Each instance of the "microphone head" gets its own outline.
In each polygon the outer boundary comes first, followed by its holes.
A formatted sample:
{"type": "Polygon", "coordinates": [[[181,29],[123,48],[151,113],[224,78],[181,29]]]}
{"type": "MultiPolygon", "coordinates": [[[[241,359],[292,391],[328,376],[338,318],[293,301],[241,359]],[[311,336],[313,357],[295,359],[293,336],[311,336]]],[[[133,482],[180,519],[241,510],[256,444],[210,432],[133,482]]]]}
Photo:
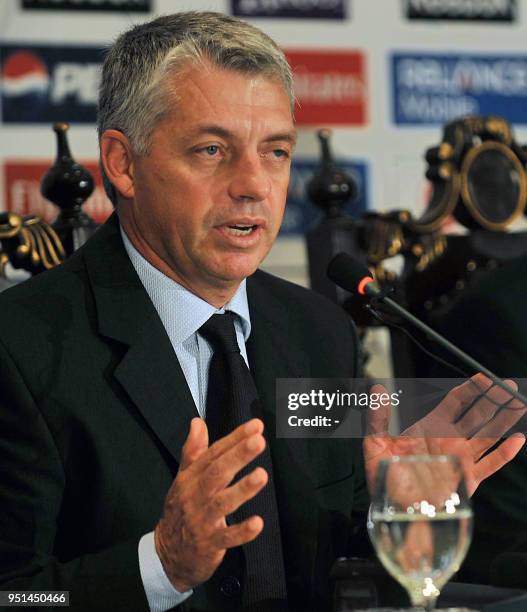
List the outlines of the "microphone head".
{"type": "Polygon", "coordinates": [[[367,267],[347,253],[341,252],[333,257],[328,266],[327,271],[327,276],[340,287],[348,291],[362,295],[375,295],[378,291],[375,286],[370,284],[375,282],[367,267]]]}

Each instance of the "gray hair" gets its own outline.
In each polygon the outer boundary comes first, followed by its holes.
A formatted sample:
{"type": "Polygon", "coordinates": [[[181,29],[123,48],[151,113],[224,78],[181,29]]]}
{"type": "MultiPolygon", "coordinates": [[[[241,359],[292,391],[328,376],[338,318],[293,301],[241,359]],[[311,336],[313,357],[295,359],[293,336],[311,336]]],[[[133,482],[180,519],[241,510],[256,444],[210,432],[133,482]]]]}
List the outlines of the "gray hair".
{"type": "MultiPolygon", "coordinates": [[[[274,41],[260,30],[248,23],[220,13],[191,11],[159,17],[147,23],[136,26],[120,35],[109,51],[104,61],[99,95],[98,116],[98,129],[99,139],[106,129],[117,129],[127,136],[134,151],[140,155],[148,155],[151,136],[156,126],[174,103],[174,86],[167,77],[194,63],[211,64],[218,67],[249,74],[261,74],[282,83],[289,97],[292,112],[294,108],[293,80],[291,70],[283,53],[274,41]]],[[[116,205],[116,193],[100,164],[105,189],[112,202],[116,205]]]]}

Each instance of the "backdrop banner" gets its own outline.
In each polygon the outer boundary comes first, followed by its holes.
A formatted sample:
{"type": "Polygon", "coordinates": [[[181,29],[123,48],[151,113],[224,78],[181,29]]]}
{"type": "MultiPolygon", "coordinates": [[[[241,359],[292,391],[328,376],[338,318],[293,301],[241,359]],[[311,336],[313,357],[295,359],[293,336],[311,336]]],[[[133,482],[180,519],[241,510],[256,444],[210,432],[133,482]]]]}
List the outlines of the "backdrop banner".
{"type": "Polygon", "coordinates": [[[231,0],[231,14],[247,18],[254,17],[281,18],[314,19],[346,19],[349,15],[348,0],[240,0],[231,0]]]}
{"type": "Polygon", "coordinates": [[[53,10],[96,11],[129,12],[151,12],[151,0],[21,0],[22,8],[26,10],[53,10]]]}
{"type": "Polygon", "coordinates": [[[407,18],[417,20],[446,20],[511,22],[516,20],[516,0],[404,0],[407,18]]]}

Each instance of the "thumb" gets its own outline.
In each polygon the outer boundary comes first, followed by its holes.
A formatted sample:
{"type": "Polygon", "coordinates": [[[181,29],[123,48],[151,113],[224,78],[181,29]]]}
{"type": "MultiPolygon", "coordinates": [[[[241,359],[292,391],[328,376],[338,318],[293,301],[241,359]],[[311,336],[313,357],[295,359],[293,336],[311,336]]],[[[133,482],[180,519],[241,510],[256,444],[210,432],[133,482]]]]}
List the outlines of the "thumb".
{"type": "Polygon", "coordinates": [[[387,434],[389,428],[391,412],[391,403],[384,401],[389,396],[388,392],[384,386],[379,384],[374,384],[370,390],[370,403],[367,411],[366,422],[366,435],[373,435],[378,436],[387,434]]]}
{"type": "Polygon", "coordinates": [[[366,435],[363,442],[363,449],[365,464],[366,477],[370,494],[373,493],[379,461],[389,453],[390,439],[388,432],[391,410],[391,403],[386,404],[376,400],[387,396],[380,396],[388,392],[382,385],[376,384],[370,390],[370,405],[368,408],[366,418],[366,435]]]}
{"type": "Polygon", "coordinates": [[[192,419],[189,432],[181,452],[180,469],[184,469],[196,461],[208,447],[208,430],[204,420],[196,417],[192,419]]]}

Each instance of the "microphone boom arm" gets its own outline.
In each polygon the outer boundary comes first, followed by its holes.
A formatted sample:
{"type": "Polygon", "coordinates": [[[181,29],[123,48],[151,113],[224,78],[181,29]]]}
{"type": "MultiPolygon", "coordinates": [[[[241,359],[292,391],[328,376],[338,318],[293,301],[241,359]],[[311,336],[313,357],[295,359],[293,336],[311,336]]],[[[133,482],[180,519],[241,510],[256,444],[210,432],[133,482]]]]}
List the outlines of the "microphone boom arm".
{"type": "MultiPolygon", "coordinates": [[[[527,398],[520,392],[513,389],[491,371],[449,341],[430,327],[421,321],[392,299],[380,293],[375,296],[378,301],[381,301],[388,306],[402,318],[409,322],[429,337],[473,369],[484,374],[495,384],[510,394],[527,406],[527,398]]],[[[370,293],[367,289],[365,293],[370,293]]]]}
{"type": "Polygon", "coordinates": [[[375,301],[384,303],[406,321],[410,323],[475,371],[483,373],[496,385],[527,406],[527,398],[520,392],[513,389],[492,372],[449,341],[413,315],[407,310],[392,299],[388,297],[388,291],[379,287],[365,265],[346,253],[342,252],[334,256],[327,268],[327,274],[330,279],[343,289],[366,296],[375,301]]]}

